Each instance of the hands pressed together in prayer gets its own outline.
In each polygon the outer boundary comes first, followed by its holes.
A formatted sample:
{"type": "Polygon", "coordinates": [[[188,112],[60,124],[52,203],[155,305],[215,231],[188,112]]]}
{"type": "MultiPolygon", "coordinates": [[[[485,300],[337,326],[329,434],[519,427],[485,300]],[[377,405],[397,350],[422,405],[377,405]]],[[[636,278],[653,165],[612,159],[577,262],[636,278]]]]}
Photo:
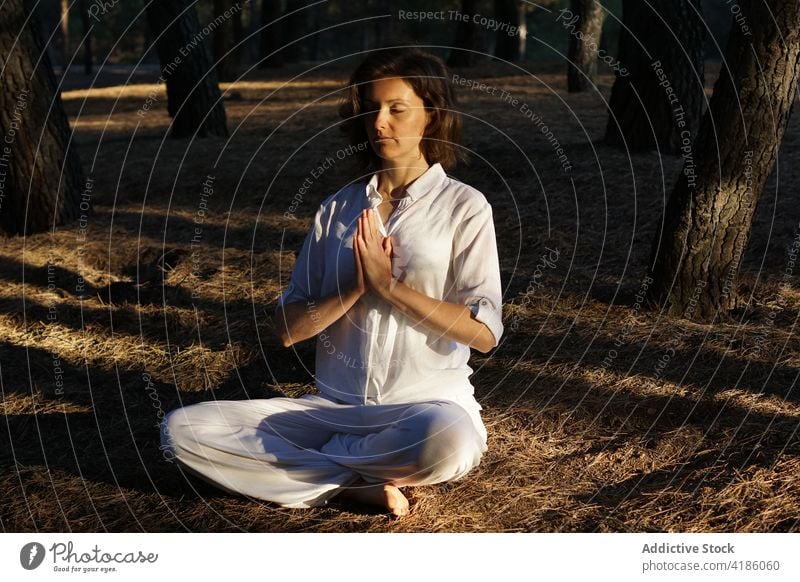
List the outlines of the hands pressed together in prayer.
{"type": "Polygon", "coordinates": [[[374,209],[364,209],[358,219],[358,226],[353,243],[356,275],[354,289],[351,293],[355,301],[370,289],[410,319],[444,336],[473,347],[485,353],[494,347],[495,341],[492,333],[487,326],[471,317],[469,308],[465,305],[452,303],[432,298],[392,278],[393,243],[391,237],[384,237],[380,232],[378,226],[378,218],[374,209]]]}
{"type": "Polygon", "coordinates": [[[353,242],[356,274],[354,285],[343,293],[338,290],[316,300],[314,310],[308,309],[306,302],[299,301],[290,303],[280,308],[283,325],[276,326],[275,332],[284,347],[288,347],[299,341],[313,337],[346,314],[369,289],[405,312],[409,309],[404,304],[397,301],[409,302],[418,296],[433,302],[433,300],[409,288],[403,288],[410,292],[401,298],[396,293],[402,285],[392,279],[392,243],[390,237],[383,237],[378,228],[378,218],[373,209],[363,210],[358,220],[358,228],[353,242]]]}
{"type": "Polygon", "coordinates": [[[392,240],[390,236],[385,237],[381,234],[378,225],[378,218],[374,209],[364,209],[358,219],[358,225],[353,244],[356,274],[355,287],[359,297],[370,289],[385,298],[394,285],[392,274],[392,240]]]}
{"type": "Polygon", "coordinates": [[[440,335],[475,348],[484,353],[492,349],[496,342],[488,326],[473,318],[467,305],[444,301],[425,295],[402,282],[393,279],[392,272],[393,245],[391,237],[384,237],[378,229],[378,217],[372,208],[361,212],[353,243],[356,275],[353,287],[344,293],[337,291],[319,299],[313,312],[309,311],[304,302],[290,303],[284,308],[282,318],[286,323],[275,331],[285,347],[314,336],[344,315],[370,289],[417,325],[421,325],[440,335]]]}

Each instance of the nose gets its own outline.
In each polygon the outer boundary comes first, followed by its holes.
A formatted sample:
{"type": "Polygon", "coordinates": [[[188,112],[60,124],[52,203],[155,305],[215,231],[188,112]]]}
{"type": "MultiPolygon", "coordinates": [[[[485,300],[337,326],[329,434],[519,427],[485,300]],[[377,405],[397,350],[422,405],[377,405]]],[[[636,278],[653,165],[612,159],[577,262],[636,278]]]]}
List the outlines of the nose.
{"type": "Polygon", "coordinates": [[[372,112],[373,118],[373,126],[376,131],[384,130],[387,126],[388,114],[388,110],[382,108],[376,110],[372,112]]]}

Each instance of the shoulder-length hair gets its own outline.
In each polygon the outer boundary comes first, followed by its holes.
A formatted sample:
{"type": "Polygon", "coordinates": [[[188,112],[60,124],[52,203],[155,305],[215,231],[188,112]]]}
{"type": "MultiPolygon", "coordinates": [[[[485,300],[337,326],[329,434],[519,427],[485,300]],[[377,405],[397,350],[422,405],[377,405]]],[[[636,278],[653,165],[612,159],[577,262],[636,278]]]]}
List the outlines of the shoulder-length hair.
{"type": "Polygon", "coordinates": [[[411,86],[415,92],[424,101],[424,106],[430,115],[430,120],[424,132],[420,148],[428,164],[440,163],[445,170],[454,167],[458,161],[464,161],[466,157],[459,145],[461,137],[461,120],[456,108],[456,99],[447,68],[441,58],[414,47],[393,47],[374,51],[356,68],[351,77],[339,110],[340,116],[344,119],[343,128],[348,135],[350,143],[358,149],[358,155],[364,167],[380,167],[381,160],[369,144],[365,123],[364,94],[369,83],[376,80],[391,78],[401,78],[411,86]]]}

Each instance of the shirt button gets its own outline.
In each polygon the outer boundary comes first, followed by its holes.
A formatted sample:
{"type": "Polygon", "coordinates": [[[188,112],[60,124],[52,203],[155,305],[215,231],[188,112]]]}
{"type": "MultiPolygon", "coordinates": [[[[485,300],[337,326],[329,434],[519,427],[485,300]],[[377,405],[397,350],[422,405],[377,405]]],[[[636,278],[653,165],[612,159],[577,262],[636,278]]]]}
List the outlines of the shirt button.
{"type": "Polygon", "coordinates": [[[479,303],[481,303],[481,305],[487,305],[487,301],[485,300],[483,300],[479,303]]]}

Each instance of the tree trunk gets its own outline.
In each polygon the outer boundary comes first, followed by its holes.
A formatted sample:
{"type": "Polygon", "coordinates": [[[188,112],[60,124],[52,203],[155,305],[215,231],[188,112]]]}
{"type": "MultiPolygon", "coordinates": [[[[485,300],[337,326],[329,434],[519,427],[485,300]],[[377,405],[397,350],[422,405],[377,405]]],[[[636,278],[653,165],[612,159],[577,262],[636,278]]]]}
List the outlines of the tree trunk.
{"type": "Polygon", "coordinates": [[[283,66],[283,53],[281,50],[283,43],[282,27],[283,21],[273,24],[282,14],[280,2],[275,0],[262,0],[261,8],[262,24],[260,35],[259,68],[277,68],[283,66]]]}
{"type": "Polygon", "coordinates": [[[86,0],[80,0],[81,21],[84,38],[84,71],[86,75],[91,75],[93,71],[92,32],[91,31],[91,25],[89,21],[89,16],[87,2],[86,0]]]}
{"type": "Polygon", "coordinates": [[[69,0],[61,0],[61,17],[58,22],[58,25],[61,30],[61,61],[64,66],[64,73],[66,73],[70,55],[69,52],[69,0]]]}
{"type": "Polygon", "coordinates": [[[495,34],[495,56],[506,61],[512,62],[516,62],[520,60],[520,43],[519,41],[520,11],[517,0],[494,0],[494,19],[499,23],[508,24],[509,27],[515,27],[516,34],[508,35],[508,27],[499,27],[495,34]]]}
{"type": "Polygon", "coordinates": [[[261,17],[260,4],[255,0],[251,0],[246,7],[249,11],[249,15],[247,30],[248,39],[246,42],[245,55],[242,64],[252,65],[258,61],[260,48],[260,34],[258,31],[261,25],[261,17]]]}
{"type": "Polygon", "coordinates": [[[528,33],[527,28],[527,22],[528,8],[526,3],[520,2],[517,7],[518,9],[518,15],[519,31],[518,36],[518,49],[520,62],[526,60],[527,42],[527,37],[528,33]]]}
{"type": "Polygon", "coordinates": [[[41,42],[35,18],[25,23],[28,16],[23,0],[5,0],[0,21],[0,79],[3,89],[0,94],[0,225],[7,233],[24,235],[47,230],[78,217],[84,181],[82,167],[63,106],[49,58],[41,42]]]}
{"type": "Polygon", "coordinates": [[[477,0],[461,0],[460,18],[457,25],[455,40],[447,64],[452,67],[468,67],[474,65],[476,61],[477,33],[477,28],[472,19],[476,13],[477,0]]]}
{"type": "Polygon", "coordinates": [[[667,306],[668,313],[679,315],[690,311],[692,316],[705,319],[736,306],[735,279],[748,238],[758,199],[771,170],[790,115],[800,71],[800,10],[797,0],[776,0],[768,5],[761,0],[742,0],[740,20],[733,22],[724,61],[730,68],[723,67],[699,133],[694,159],[686,156],[682,173],[665,209],[662,232],[655,237],[651,258],[654,283],[648,290],[651,302],[667,306]]]}
{"type": "MultiPolygon", "coordinates": [[[[229,19],[225,19],[224,14],[232,8],[233,4],[232,0],[214,0],[213,5],[213,21],[221,23],[214,29],[213,36],[213,51],[217,76],[220,81],[232,81],[235,77],[233,57],[231,51],[231,23],[229,19]]],[[[236,13],[240,13],[237,9],[236,13]]]]}
{"type": "Polygon", "coordinates": [[[375,4],[375,14],[392,14],[392,17],[387,19],[378,19],[374,21],[375,37],[375,46],[379,48],[386,47],[395,41],[397,33],[395,16],[396,12],[394,4],[391,0],[377,0],[375,4]]]}
{"type": "Polygon", "coordinates": [[[287,5],[286,9],[287,17],[282,21],[284,34],[283,38],[284,46],[283,50],[285,62],[293,63],[301,61],[308,56],[305,50],[308,43],[309,39],[299,40],[309,33],[308,20],[309,14],[309,10],[304,8],[307,4],[307,0],[287,0],[287,5]]]}
{"type": "Polygon", "coordinates": [[[320,35],[318,31],[323,27],[322,23],[323,19],[320,13],[320,6],[315,6],[311,11],[310,15],[311,23],[309,30],[315,32],[310,37],[306,39],[305,43],[309,50],[309,59],[313,61],[319,61],[320,59],[321,50],[320,35]]]}
{"type": "Polygon", "coordinates": [[[236,77],[236,73],[243,60],[241,56],[245,54],[245,32],[243,24],[243,13],[252,4],[248,3],[246,4],[241,4],[241,9],[237,10],[233,13],[232,20],[233,47],[230,61],[234,74],[234,80],[236,77]]]}
{"type": "Polygon", "coordinates": [[[637,0],[623,0],[623,24],[620,34],[619,62],[626,71],[618,70],[609,104],[610,110],[605,139],[606,143],[634,151],[647,151],[658,147],[662,153],[680,153],[685,128],[694,136],[698,128],[705,97],[703,89],[703,46],[705,31],[700,12],[701,0],[652,0],[648,3],[637,0]],[[680,115],[684,125],[677,123],[680,115]]]}
{"type": "Polygon", "coordinates": [[[562,20],[569,33],[568,65],[567,82],[569,92],[582,92],[591,90],[595,86],[597,71],[598,50],[601,41],[603,24],[606,12],[598,0],[571,0],[570,4],[569,17],[562,20]]]}
{"type": "Polygon", "coordinates": [[[193,3],[189,0],[162,0],[148,4],[147,15],[149,24],[155,37],[162,72],[161,81],[166,81],[169,115],[173,118],[170,137],[209,136],[227,136],[226,118],[215,71],[211,67],[211,61],[193,3]]]}

